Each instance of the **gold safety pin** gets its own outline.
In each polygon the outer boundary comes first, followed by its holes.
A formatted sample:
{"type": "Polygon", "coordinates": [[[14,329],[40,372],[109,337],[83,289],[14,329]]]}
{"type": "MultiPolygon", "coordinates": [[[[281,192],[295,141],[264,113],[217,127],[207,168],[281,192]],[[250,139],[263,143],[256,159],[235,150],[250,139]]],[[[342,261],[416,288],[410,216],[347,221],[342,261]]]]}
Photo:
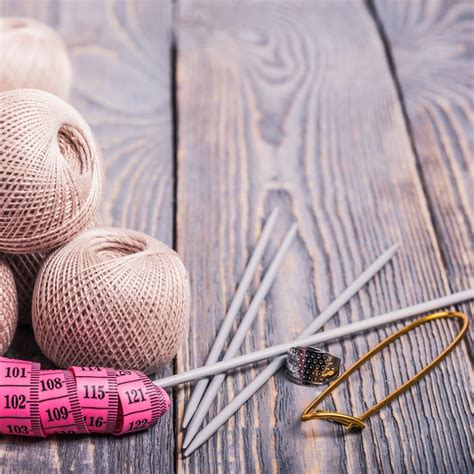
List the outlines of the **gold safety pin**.
{"type": "Polygon", "coordinates": [[[427,315],[420,318],[394,333],[377,345],[358,360],[340,376],[335,380],[313,401],[305,408],[301,417],[301,421],[308,421],[314,419],[324,419],[345,425],[347,429],[364,429],[365,425],[364,421],[370,416],[375,413],[388,404],[398,396],[407,390],[438,364],[453,350],[460,341],[466,332],[469,325],[468,317],[464,313],[449,311],[445,311],[427,315]],[[337,412],[332,412],[321,410],[314,410],[324,398],[332,392],[358,368],[377,353],[394,341],[415,328],[425,323],[437,319],[461,319],[462,325],[459,332],[449,345],[430,363],[397,389],[360,416],[354,416],[337,412]]]}

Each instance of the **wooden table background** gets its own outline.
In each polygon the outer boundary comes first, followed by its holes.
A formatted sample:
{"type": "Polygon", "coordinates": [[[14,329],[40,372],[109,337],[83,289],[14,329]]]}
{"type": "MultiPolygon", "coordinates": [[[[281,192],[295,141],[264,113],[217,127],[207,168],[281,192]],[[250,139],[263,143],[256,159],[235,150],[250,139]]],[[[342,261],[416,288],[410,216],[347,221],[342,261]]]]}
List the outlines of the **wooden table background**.
{"type": "MultiPolygon", "coordinates": [[[[46,22],[61,32],[70,49],[75,75],[72,103],[90,123],[104,152],[108,182],[102,209],[105,224],[142,229],[175,247],[183,258],[191,276],[193,302],[189,334],[177,358],[163,373],[182,371],[203,363],[267,214],[277,205],[281,210],[278,228],[252,287],[253,293],[285,229],[296,220],[299,234],[241,350],[255,350],[293,337],[336,297],[355,276],[393,242],[403,243],[395,259],[329,323],[328,328],[416,303],[473,286],[472,166],[473,2],[426,0],[243,1],[91,0],[0,0],[0,15],[28,15],[46,22]]],[[[186,386],[173,391],[174,406],[153,430],[127,437],[54,438],[36,441],[6,438],[0,439],[0,463],[2,472],[289,472],[468,472],[472,467],[471,368],[468,355],[471,337],[434,371],[402,397],[371,418],[363,433],[347,433],[339,426],[323,422],[299,423],[299,415],[316,391],[292,385],[279,373],[206,444],[186,460],[180,456],[180,423],[191,390],[186,386]]],[[[360,413],[429,361],[454,333],[453,325],[436,324],[423,328],[386,350],[333,396],[328,405],[350,413],[360,413]]],[[[328,350],[341,355],[347,365],[394,329],[390,327],[328,345],[328,350]]],[[[211,411],[214,416],[261,368],[257,366],[230,376],[211,411]]],[[[21,329],[10,355],[39,358],[29,330],[21,329]]],[[[472,315],[472,304],[459,307],[472,315]]]]}

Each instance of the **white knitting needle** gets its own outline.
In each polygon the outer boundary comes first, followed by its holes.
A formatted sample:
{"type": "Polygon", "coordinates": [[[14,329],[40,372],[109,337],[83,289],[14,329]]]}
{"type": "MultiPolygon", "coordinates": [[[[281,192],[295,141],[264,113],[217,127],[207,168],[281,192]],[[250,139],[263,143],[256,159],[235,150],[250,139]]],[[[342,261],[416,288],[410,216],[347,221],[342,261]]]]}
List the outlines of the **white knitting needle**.
{"type": "MultiPolygon", "coordinates": [[[[318,317],[314,319],[312,323],[300,334],[299,338],[309,335],[317,331],[348,302],[351,297],[356,293],[387,263],[391,260],[393,256],[399,248],[399,243],[389,248],[382,254],[347,287],[318,317]]],[[[181,376],[190,373],[186,372],[182,374],[173,375],[155,382],[163,387],[168,387],[185,382],[179,381],[181,376]]]]}
{"type": "MultiPolygon", "coordinates": [[[[247,292],[253,276],[269,241],[278,215],[278,209],[274,209],[266,221],[260,237],[248,263],[219,331],[207,358],[205,365],[208,365],[218,361],[221,352],[232,326],[236,316],[247,292]]],[[[208,384],[209,379],[204,378],[198,382],[194,388],[192,395],[188,403],[183,422],[183,429],[187,426],[199,404],[208,384]]]]}
{"type": "Polygon", "coordinates": [[[214,375],[234,369],[239,367],[284,354],[294,346],[308,346],[330,341],[393,322],[399,321],[416,315],[469,300],[474,298],[474,288],[464,291],[381,315],[369,318],[315,334],[276,345],[257,351],[245,354],[226,361],[221,361],[208,366],[204,366],[158,380],[154,383],[164,388],[192,381],[200,378],[214,375]]]}
{"type": "MultiPolygon", "coordinates": [[[[382,315],[353,323],[305,338],[282,344],[266,349],[245,355],[226,362],[220,362],[211,367],[206,367],[205,376],[224,370],[229,370],[246,364],[284,353],[296,344],[306,346],[326,342],[389,323],[394,322],[420,314],[466,301],[474,299],[474,287],[461,292],[382,315]]],[[[250,384],[220,413],[198,434],[183,455],[188,456],[211,437],[224,422],[228,420],[232,415],[253,393],[249,390],[252,384],[250,384]]],[[[199,368],[181,375],[187,375],[177,383],[191,380],[201,376],[199,368]]],[[[155,382],[160,385],[163,380],[155,382]]],[[[280,361],[281,357],[273,362],[280,361]]],[[[265,370],[270,369],[270,365],[265,370]]]]}
{"type": "MultiPolygon", "coordinates": [[[[240,324],[232,339],[230,344],[222,360],[228,360],[235,356],[241,345],[258,312],[260,306],[274,281],[278,269],[285,255],[296,235],[297,229],[297,225],[293,224],[284,239],[274,258],[265,274],[259,287],[250,304],[246,313],[242,319],[240,324]]],[[[183,444],[185,447],[192,440],[200,426],[207,412],[208,408],[225,377],[226,376],[218,376],[210,383],[208,388],[189,425],[183,444]]]]}

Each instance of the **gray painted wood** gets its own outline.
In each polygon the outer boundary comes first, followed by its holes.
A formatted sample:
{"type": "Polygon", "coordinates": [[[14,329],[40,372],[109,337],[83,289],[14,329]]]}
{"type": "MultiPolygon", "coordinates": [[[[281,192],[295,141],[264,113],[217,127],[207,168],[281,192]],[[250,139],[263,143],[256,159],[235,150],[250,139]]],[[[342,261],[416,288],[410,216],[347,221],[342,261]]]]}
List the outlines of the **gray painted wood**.
{"type": "MultiPolygon", "coordinates": [[[[474,49],[474,4],[468,1],[422,0],[414,1],[376,1],[376,9],[388,39],[413,136],[420,175],[431,212],[433,223],[449,278],[450,286],[454,291],[474,286],[474,256],[473,251],[474,207],[474,163],[472,159],[474,140],[472,117],[474,73],[473,53],[474,49]]],[[[472,304],[464,306],[472,313],[474,308],[472,304]]]]}
{"type": "MultiPolygon", "coordinates": [[[[284,230],[295,220],[299,226],[299,235],[242,349],[248,351],[293,337],[386,247],[399,240],[404,246],[392,264],[372,281],[327,327],[345,323],[450,293],[448,278],[394,82],[379,33],[370,13],[363,2],[215,2],[180,3],[178,71],[179,130],[177,244],[191,273],[194,301],[188,347],[178,359],[179,371],[202,364],[266,216],[277,205],[283,210],[279,225],[261,271],[266,268],[284,230]]],[[[179,472],[437,472],[467,471],[469,466],[468,377],[466,349],[462,347],[421,383],[370,420],[368,428],[361,433],[346,433],[341,427],[322,422],[299,423],[299,414],[317,391],[292,385],[280,373],[236,414],[208,443],[187,459],[178,459],[179,472]]],[[[351,413],[361,413],[438,353],[454,328],[441,324],[423,328],[388,349],[337,391],[327,406],[351,413]]],[[[392,331],[391,327],[327,346],[349,364],[392,331]]],[[[259,370],[258,366],[229,377],[209,415],[214,416],[259,370]]],[[[190,391],[186,388],[178,393],[178,421],[182,416],[190,391]]]]}
{"type": "MultiPolygon", "coordinates": [[[[0,14],[33,16],[51,24],[66,38],[73,60],[76,81],[71,100],[92,127],[104,152],[108,183],[102,214],[105,224],[135,227],[176,245],[191,274],[193,305],[189,336],[176,362],[180,371],[203,363],[266,216],[277,205],[282,210],[277,232],[251,289],[253,294],[288,225],[297,220],[300,232],[242,350],[251,351],[293,337],[390,244],[399,240],[404,246],[393,262],[328,324],[328,328],[442,295],[472,285],[469,252],[468,155],[472,147],[468,133],[465,79],[451,84],[446,78],[465,78],[469,48],[465,50],[467,10],[464,5],[438,9],[436,2],[376,2],[375,10],[383,26],[396,67],[392,72],[377,24],[365,4],[358,1],[306,2],[178,2],[177,91],[171,86],[171,4],[165,0],[95,1],[0,1],[0,14]],[[176,171],[173,165],[171,106],[174,91],[178,107],[178,151],[176,171]],[[422,54],[428,45],[447,55],[422,54]],[[449,232],[455,223],[461,223],[455,235],[449,232]],[[443,78],[432,88],[431,76],[443,78]]],[[[0,441],[0,463],[4,472],[412,472],[467,472],[469,468],[469,379],[466,347],[462,346],[412,390],[371,419],[363,433],[346,433],[341,427],[323,422],[299,423],[299,414],[317,391],[294,386],[279,373],[206,444],[187,460],[180,457],[180,423],[190,387],[176,389],[176,412],[167,414],[152,431],[123,438],[53,438],[41,441],[4,438],[0,441]]],[[[411,375],[435,355],[455,330],[441,323],[420,329],[374,359],[328,400],[328,407],[359,414],[411,375]]],[[[393,330],[387,328],[325,347],[349,364],[393,330]]],[[[229,377],[210,415],[215,415],[260,369],[258,365],[229,377]]],[[[40,355],[28,329],[20,329],[10,356],[39,359],[40,355]]]]}

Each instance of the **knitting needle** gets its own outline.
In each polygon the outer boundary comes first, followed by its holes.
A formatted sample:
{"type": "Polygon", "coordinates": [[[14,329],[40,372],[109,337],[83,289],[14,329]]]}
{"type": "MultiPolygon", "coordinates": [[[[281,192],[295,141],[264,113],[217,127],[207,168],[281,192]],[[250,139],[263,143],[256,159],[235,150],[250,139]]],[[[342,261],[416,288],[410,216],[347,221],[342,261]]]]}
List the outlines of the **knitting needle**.
{"type": "MultiPolygon", "coordinates": [[[[334,302],[303,332],[302,336],[308,335],[320,329],[332,316],[336,314],[339,309],[363,286],[390,260],[398,249],[398,245],[395,245],[387,250],[372,263],[334,302]]],[[[197,431],[197,426],[191,427],[184,441],[185,448],[186,444],[190,437],[195,435],[197,431]]],[[[205,397],[208,408],[213,399],[206,393],[205,397]]],[[[205,415],[204,409],[201,409],[199,416],[201,422],[205,415]]],[[[278,367],[274,366],[274,374],[281,365],[282,361],[278,367]]],[[[215,394],[217,392],[216,388],[213,389],[215,394]]]]}
{"type": "MultiPolygon", "coordinates": [[[[251,361],[254,362],[261,359],[284,353],[296,344],[301,345],[311,345],[329,341],[392,322],[398,321],[412,316],[466,301],[474,299],[474,287],[461,292],[382,315],[357,322],[302,339],[278,345],[271,348],[242,356],[227,362],[220,362],[214,365],[214,372],[238,367],[251,361]]],[[[249,390],[252,384],[250,384],[205,427],[195,438],[185,451],[184,456],[188,456],[210,438],[217,430],[249,398],[253,393],[249,390]]],[[[199,375],[195,374],[186,378],[186,382],[199,375]]],[[[271,366],[270,364],[265,371],[267,375],[271,366]]],[[[277,358],[275,362],[283,358],[277,358]]]]}
{"type": "MultiPolygon", "coordinates": [[[[325,309],[306,329],[299,337],[303,337],[319,331],[323,325],[327,323],[363,286],[373,278],[375,274],[389,262],[398,249],[399,245],[397,244],[389,248],[381,255],[366,269],[325,309]]],[[[239,395],[225,408],[220,422],[223,423],[234,413],[276,373],[285,362],[286,357],[282,356],[271,362],[239,395]],[[227,418],[223,418],[228,413],[227,418]]]]}
{"type": "MultiPolygon", "coordinates": [[[[217,362],[236,316],[247,292],[253,276],[269,241],[278,215],[278,209],[274,209],[268,218],[265,224],[260,237],[248,263],[219,331],[207,358],[205,365],[208,365],[217,362]]],[[[187,426],[199,404],[208,384],[209,379],[204,378],[198,382],[194,388],[192,395],[188,403],[183,422],[183,429],[187,426]]]]}
{"type": "MultiPolygon", "coordinates": [[[[387,263],[388,263],[399,248],[399,244],[395,244],[383,253],[350,284],[326,309],[298,336],[300,338],[312,334],[321,328],[331,317],[335,315],[340,308],[347,303],[352,296],[356,293],[387,263]]],[[[176,374],[154,382],[163,387],[168,387],[183,383],[179,381],[182,375],[189,373],[189,371],[182,374],[176,374]]]]}
{"type": "MultiPolygon", "coordinates": [[[[285,255],[296,235],[297,229],[297,225],[293,224],[284,239],[274,258],[265,274],[259,287],[250,304],[246,313],[242,319],[240,324],[230,343],[228,348],[222,359],[225,361],[231,359],[238,351],[245,337],[257,314],[260,306],[269,290],[276,276],[277,271],[285,255]]],[[[207,412],[209,406],[216,394],[226,375],[219,375],[210,382],[209,386],[188,427],[183,443],[185,447],[190,443],[200,426],[207,412]]]]}
{"type": "Polygon", "coordinates": [[[226,361],[221,361],[211,365],[201,367],[179,374],[167,377],[154,382],[164,388],[195,380],[201,377],[214,375],[269,358],[275,357],[285,353],[294,346],[307,346],[327,342],[393,322],[405,319],[423,313],[469,300],[474,298],[474,288],[464,291],[381,315],[355,322],[322,332],[276,345],[257,351],[245,354],[226,361]]]}
{"type": "MultiPolygon", "coordinates": [[[[308,335],[317,331],[330,317],[334,315],[341,306],[383,266],[392,258],[399,245],[395,245],[382,254],[369,268],[369,269],[360,276],[326,311],[320,318],[307,328],[303,335],[308,335]],[[315,324],[320,324],[315,330],[315,324]]],[[[203,397],[201,402],[194,415],[193,421],[189,424],[188,429],[183,441],[183,446],[185,449],[196,435],[206,415],[208,410],[216,396],[226,376],[223,374],[216,377],[212,381],[203,397]]],[[[236,344],[230,346],[223,360],[227,360],[233,357],[236,353],[240,345],[241,341],[236,344]]],[[[243,333],[241,338],[243,340],[243,333]]]]}

